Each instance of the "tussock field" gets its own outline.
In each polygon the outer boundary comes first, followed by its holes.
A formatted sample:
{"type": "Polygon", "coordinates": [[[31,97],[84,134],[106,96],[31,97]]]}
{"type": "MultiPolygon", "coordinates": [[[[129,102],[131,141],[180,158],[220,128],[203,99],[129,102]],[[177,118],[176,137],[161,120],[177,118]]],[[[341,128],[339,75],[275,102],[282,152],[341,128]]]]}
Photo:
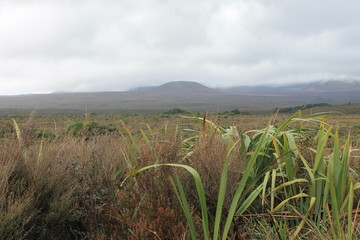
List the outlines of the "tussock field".
{"type": "Polygon", "coordinates": [[[185,114],[111,115],[16,116],[1,116],[0,121],[0,239],[225,239],[360,239],[359,215],[360,125],[360,115],[332,115],[324,117],[308,113],[257,115],[246,115],[235,111],[219,114],[185,114]]]}

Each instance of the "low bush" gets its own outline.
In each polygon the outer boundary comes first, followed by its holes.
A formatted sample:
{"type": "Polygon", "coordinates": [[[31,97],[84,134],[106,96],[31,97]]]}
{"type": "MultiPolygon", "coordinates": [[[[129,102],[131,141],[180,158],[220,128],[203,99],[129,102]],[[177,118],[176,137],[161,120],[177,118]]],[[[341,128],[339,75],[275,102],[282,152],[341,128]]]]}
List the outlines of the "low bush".
{"type": "Polygon", "coordinates": [[[89,121],[87,122],[74,122],[69,125],[66,131],[66,133],[67,133],[73,136],[91,137],[92,136],[103,135],[112,133],[116,132],[116,128],[114,126],[110,125],[104,126],[94,121],[89,121]]]}

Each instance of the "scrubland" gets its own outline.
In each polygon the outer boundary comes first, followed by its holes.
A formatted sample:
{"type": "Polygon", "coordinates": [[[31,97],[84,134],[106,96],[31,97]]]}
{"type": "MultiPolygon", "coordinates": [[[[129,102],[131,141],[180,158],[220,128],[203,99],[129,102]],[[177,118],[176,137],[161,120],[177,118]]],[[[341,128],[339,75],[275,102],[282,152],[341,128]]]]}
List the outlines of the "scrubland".
{"type": "Polygon", "coordinates": [[[146,115],[22,116],[2,116],[0,123],[0,239],[332,239],[360,239],[359,213],[360,125],[360,115],[335,115],[324,117],[309,114],[279,115],[190,114],[183,115],[150,114],[146,115]]]}

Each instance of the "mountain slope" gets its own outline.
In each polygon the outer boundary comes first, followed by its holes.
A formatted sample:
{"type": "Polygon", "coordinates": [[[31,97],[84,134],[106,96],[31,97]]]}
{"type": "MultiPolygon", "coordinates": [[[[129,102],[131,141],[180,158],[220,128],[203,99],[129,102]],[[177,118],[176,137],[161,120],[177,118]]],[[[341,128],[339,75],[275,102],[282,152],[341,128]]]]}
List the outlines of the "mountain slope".
{"type": "Polygon", "coordinates": [[[187,107],[194,111],[219,111],[232,110],[237,108],[243,110],[263,110],[314,103],[319,103],[342,104],[351,102],[354,103],[360,103],[360,82],[346,83],[340,89],[339,82],[319,83],[304,84],[279,87],[259,87],[233,88],[220,91],[209,88],[196,82],[181,82],[170,82],[157,87],[152,87],[141,90],[136,90],[120,92],[76,93],[46,94],[41,94],[14,96],[0,96],[0,114],[24,113],[26,114],[34,110],[38,113],[45,114],[62,113],[83,113],[85,110],[100,113],[137,112],[155,112],[164,111],[181,106],[187,107]]]}
{"type": "Polygon", "coordinates": [[[360,91],[360,81],[344,81],[331,80],[327,81],[320,81],[308,83],[293,84],[284,86],[277,87],[261,86],[251,86],[253,87],[245,86],[241,86],[224,89],[222,91],[226,93],[237,94],[255,94],[260,95],[258,94],[265,95],[291,95],[295,93],[303,94],[310,93],[315,94],[313,93],[347,92],[356,92],[360,91]]]}
{"type": "Polygon", "coordinates": [[[203,94],[216,93],[218,92],[214,90],[201,84],[196,82],[180,81],[176,81],[174,82],[169,82],[159,86],[152,89],[151,88],[151,92],[161,94],[161,93],[165,94],[169,94],[169,93],[173,94],[184,95],[192,95],[203,94]]]}

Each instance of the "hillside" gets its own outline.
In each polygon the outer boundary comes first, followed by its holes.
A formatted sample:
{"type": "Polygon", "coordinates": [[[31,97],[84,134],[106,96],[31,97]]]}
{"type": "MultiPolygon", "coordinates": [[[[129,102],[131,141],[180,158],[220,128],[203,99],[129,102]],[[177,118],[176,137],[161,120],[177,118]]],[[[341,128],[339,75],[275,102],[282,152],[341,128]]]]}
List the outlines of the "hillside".
{"type": "Polygon", "coordinates": [[[303,95],[312,95],[315,93],[322,95],[326,94],[333,93],[340,95],[346,93],[360,93],[360,81],[342,81],[330,80],[328,81],[320,81],[308,83],[293,84],[289,85],[275,87],[263,86],[241,86],[222,89],[223,92],[233,94],[246,94],[269,95],[291,95],[295,93],[303,95]]]}
{"type": "Polygon", "coordinates": [[[315,107],[305,110],[304,112],[308,113],[312,113],[325,112],[331,113],[335,112],[341,114],[360,114],[360,104],[358,103],[356,104],[352,104],[336,105],[319,107],[315,107]]]}
{"type": "Polygon", "coordinates": [[[154,88],[149,91],[151,92],[161,94],[172,93],[170,94],[184,95],[188,95],[209,94],[215,94],[218,92],[214,90],[201,84],[196,82],[184,81],[176,81],[174,82],[169,82],[154,88]]]}
{"type": "Polygon", "coordinates": [[[256,87],[238,87],[220,90],[215,90],[195,82],[177,81],[179,82],[171,82],[155,87],[147,87],[129,91],[119,92],[68,93],[23,95],[15,96],[0,96],[0,114],[27,114],[33,111],[40,114],[52,114],[81,113],[88,111],[99,113],[144,112],[161,112],[181,106],[189,108],[195,111],[223,111],[237,109],[249,111],[254,110],[267,110],[277,108],[289,107],[306,104],[319,103],[339,104],[352,103],[360,103],[360,86],[359,82],[349,82],[340,87],[341,82],[331,82],[294,85],[279,87],[268,87],[264,86],[256,87]]]}

